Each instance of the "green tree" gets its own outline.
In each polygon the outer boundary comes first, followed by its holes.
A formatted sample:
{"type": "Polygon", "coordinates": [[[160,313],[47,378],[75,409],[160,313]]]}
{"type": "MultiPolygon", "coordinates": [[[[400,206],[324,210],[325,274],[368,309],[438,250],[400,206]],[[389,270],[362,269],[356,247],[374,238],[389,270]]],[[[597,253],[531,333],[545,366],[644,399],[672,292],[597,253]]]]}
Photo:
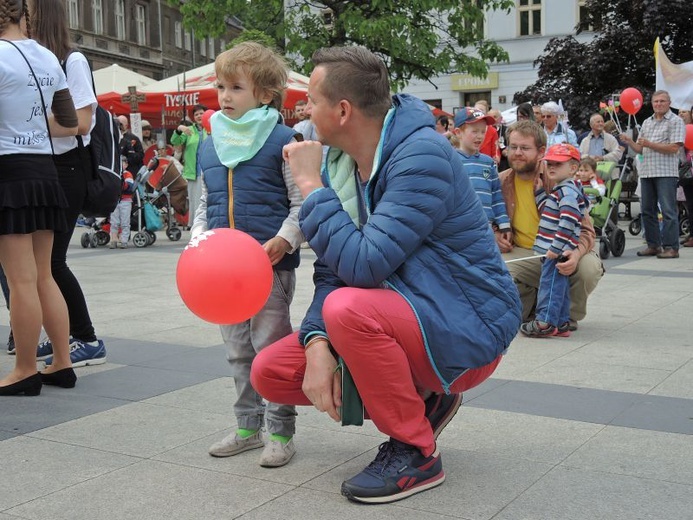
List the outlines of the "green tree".
{"type": "MultiPolygon", "coordinates": [[[[431,81],[437,75],[454,72],[467,72],[479,77],[486,77],[489,63],[507,61],[508,55],[504,49],[494,42],[483,39],[484,12],[488,10],[508,10],[515,5],[514,0],[381,0],[342,1],[325,0],[318,4],[310,0],[295,0],[288,3],[285,10],[283,0],[187,0],[180,5],[185,25],[201,37],[221,34],[225,29],[225,22],[230,12],[242,22],[244,27],[265,32],[274,38],[277,46],[296,59],[297,67],[307,74],[311,70],[310,57],[316,49],[327,46],[344,45],[362,45],[376,53],[387,63],[394,88],[401,88],[414,78],[431,81]]],[[[169,0],[174,5],[180,0],[169,0]]]]}
{"type": "MultiPolygon", "coordinates": [[[[587,128],[590,114],[598,109],[600,101],[607,101],[611,95],[629,87],[636,87],[645,95],[652,92],[655,86],[655,64],[653,50],[655,39],[659,36],[662,47],[672,61],[677,63],[693,60],[693,11],[688,0],[587,0],[588,17],[576,28],[579,34],[588,27],[595,27],[595,37],[585,43],[578,42],[573,36],[550,39],[542,55],[534,62],[538,69],[538,80],[523,91],[515,94],[514,103],[529,101],[536,103],[561,99],[570,116],[571,123],[576,127],[587,128]]],[[[651,108],[646,101],[645,106],[637,115],[639,122],[651,113],[651,108]]]]}

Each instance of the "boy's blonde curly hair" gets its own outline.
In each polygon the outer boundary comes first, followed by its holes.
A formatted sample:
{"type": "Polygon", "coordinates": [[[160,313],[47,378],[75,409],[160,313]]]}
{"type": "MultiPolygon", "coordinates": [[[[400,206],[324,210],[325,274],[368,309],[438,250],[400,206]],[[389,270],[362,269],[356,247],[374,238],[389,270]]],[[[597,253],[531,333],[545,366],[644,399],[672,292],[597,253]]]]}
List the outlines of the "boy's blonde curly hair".
{"type": "Polygon", "coordinates": [[[239,71],[246,75],[253,85],[256,97],[260,97],[260,93],[271,92],[272,100],[268,105],[278,110],[282,109],[288,78],[288,71],[286,63],[282,57],[273,50],[259,43],[247,41],[239,44],[219,54],[215,61],[215,70],[217,77],[226,79],[233,78],[238,75],[239,71]]]}

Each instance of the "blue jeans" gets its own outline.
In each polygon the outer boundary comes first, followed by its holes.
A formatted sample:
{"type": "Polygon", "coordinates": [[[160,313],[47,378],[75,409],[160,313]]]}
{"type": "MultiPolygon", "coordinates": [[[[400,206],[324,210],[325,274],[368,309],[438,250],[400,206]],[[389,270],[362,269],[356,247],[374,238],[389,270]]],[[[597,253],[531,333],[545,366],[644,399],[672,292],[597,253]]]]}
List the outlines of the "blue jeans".
{"type": "Polygon", "coordinates": [[[570,288],[569,277],[560,274],[556,267],[558,261],[543,257],[540,282],[537,299],[536,315],[536,319],[554,326],[559,326],[570,320],[570,288]]]}
{"type": "Polygon", "coordinates": [[[662,247],[679,250],[679,228],[676,190],[678,181],[678,177],[661,177],[659,178],[641,178],[641,209],[645,235],[648,246],[654,248],[662,247]],[[658,202],[661,209],[663,220],[663,225],[661,233],[658,220],[658,202]]]}

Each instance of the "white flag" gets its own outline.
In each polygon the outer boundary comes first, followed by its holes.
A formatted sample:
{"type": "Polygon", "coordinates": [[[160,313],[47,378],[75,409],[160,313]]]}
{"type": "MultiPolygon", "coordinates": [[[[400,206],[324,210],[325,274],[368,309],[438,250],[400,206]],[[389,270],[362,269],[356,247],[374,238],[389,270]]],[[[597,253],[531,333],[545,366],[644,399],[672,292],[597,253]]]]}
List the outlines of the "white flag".
{"type": "Polygon", "coordinates": [[[662,49],[658,37],[654,45],[654,51],[656,67],[656,90],[665,90],[670,94],[672,108],[690,110],[693,105],[693,61],[680,64],[675,64],[670,61],[662,49]]]}

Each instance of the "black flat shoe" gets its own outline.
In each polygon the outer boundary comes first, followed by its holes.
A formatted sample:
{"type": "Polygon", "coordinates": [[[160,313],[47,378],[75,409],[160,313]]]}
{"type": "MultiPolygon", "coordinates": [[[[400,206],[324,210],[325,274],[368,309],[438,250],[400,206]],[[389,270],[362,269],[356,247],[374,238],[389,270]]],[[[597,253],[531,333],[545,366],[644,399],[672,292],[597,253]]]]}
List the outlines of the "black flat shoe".
{"type": "Polygon", "coordinates": [[[29,396],[36,396],[40,394],[42,386],[41,374],[37,373],[22,380],[16,382],[12,384],[0,387],[0,396],[10,396],[22,394],[29,396]]]}
{"type": "Polygon", "coordinates": [[[51,373],[39,373],[43,384],[57,386],[63,388],[74,388],[76,383],[77,378],[74,370],[70,367],[51,373]]]}

